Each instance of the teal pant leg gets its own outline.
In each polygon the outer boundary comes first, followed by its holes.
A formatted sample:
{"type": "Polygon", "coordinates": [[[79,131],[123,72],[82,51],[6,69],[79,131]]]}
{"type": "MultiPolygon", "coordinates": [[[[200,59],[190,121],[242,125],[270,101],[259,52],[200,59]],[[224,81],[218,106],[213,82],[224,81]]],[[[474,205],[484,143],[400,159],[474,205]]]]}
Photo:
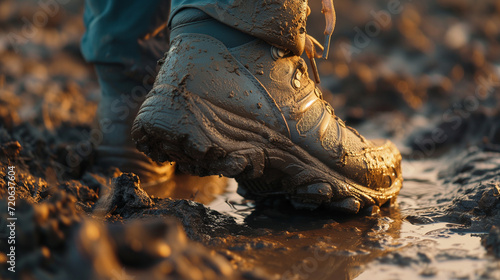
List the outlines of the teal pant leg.
{"type": "Polygon", "coordinates": [[[156,62],[168,49],[168,33],[167,22],[169,14],[170,0],[150,0],[146,1],[124,0],[87,0],[85,4],[84,19],[86,30],[81,42],[81,48],[84,58],[89,62],[97,64],[118,64],[133,72],[142,69],[147,66],[155,68],[156,62]]]}
{"type": "Polygon", "coordinates": [[[87,61],[94,64],[102,93],[97,114],[97,119],[103,134],[101,142],[98,146],[98,159],[104,159],[112,157],[113,148],[136,147],[130,138],[130,131],[133,120],[145,96],[150,89],[156,75],[157,62],[168,49],[168,30],[167,23],[169,14],[170,0],[150,0],[146,1],[126,0],[86,0],[84,14],[85,33],[81,41],[81,50],[84,57],[87,61]]]}

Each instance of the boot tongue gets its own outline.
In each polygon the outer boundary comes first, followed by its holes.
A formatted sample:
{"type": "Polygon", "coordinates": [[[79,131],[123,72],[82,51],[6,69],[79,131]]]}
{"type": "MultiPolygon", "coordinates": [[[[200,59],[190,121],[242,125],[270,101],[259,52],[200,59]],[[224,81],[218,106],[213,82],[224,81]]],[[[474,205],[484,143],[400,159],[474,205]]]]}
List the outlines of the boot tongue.
{"type": "Polygon", "coordinates": [[[223,43],[226,47],[231,48],[239,46],[249,42],[255,40],[256,38],[222,23],[214,19],[202,11],[194,8],[188,8],[180,11],[173,16],[171,23],[171,28],[172,28],[170,36],[172,41],[178,35],[187,33],[202,34],[208,35],[215,38],[223,43]]]}

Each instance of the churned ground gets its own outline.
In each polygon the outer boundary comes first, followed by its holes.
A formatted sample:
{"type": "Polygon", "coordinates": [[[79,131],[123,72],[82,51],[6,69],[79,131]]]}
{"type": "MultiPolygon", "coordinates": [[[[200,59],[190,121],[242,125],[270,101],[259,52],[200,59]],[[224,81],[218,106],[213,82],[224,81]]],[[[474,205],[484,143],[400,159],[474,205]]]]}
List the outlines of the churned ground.
{"type": "MultiPolygon", "coordinates": [[[[93,167],[93,150],[97,143],[93,120],[99,98],[99,88],[92,67],[84,62],[79,51],[79,40],[84,30],[81,20],[82,1],[3,0],[0,4],[0,214],[0,274],[2,279],[381,279],[500,279],[500,47],[500,0],[336,1],[337,21],[329,61],[318,61],[324,94],[339,116],[365,136],[389,138],[401,149],[404,159],[403,169],[405,180],[397,205],[369,215],[346,216],[338,213],[298,212],[285,205],[270,209],[259,209],[234,193],[235,183],[230,181],[226,193],[218,194],[218,183],[182,177],[177,184],[191,187],[182,199],[161,199],[147,195],[140,186],[140,180],[134,174],[123,174],[113,166],[106,170],[93,167]],[[16,217],[15,240],[15,273],[8,270],[12,254],[9,242],[9,217],[16,217]],[[8,182],[16,182],[14,216],[8,212],[8,182]],[[9,170],[15,170],[14,181],[9,175],[9,170]]],[[[324,20],[319,12],[320,1],[311,1],[312,14],[308,24],[308,34],[322,39],[324,20]]]]}

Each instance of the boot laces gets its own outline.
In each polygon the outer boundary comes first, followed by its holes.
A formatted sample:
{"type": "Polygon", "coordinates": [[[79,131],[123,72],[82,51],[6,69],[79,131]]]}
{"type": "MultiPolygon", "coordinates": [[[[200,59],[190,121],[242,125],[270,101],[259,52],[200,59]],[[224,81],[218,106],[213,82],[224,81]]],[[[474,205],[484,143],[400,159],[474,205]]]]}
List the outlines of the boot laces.
{"type": "MultiPolygon", "coordinates": [[[[309,59],[314,76],[315,82],[320,84],[320,80],[315,58],[320,58],[327,59],[328,57],[331,36],[335,27],[336,21],[336,16],[334,7],[333,0],[322,0],[322,12],[325,17],[326,24],[324,32],[325,38],[322,46],[316,39],[311,36],[307,34],[306,35],[305,50],[306,54],[309,59]]],[[[308,17],[310,13],[310,9],[308,6],[307,13],[308,17]]]]}

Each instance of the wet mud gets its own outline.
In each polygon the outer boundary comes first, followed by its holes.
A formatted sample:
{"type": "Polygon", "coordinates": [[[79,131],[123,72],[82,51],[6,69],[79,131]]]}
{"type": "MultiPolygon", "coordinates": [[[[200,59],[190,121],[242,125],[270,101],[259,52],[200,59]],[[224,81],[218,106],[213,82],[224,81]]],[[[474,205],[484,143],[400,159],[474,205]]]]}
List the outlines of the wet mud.
{"type": "MultiPolygon", "coordinates": [[[[500,125],[499,100],[500,30],[498,1],[437,1],[403,2],[399,13],[390,15],[391,21],[375,36],[366,35],[370,43],[365,46],[354,43],[356,34],[375,18],[370,11],[380,12],[388,9],[386,3],[337,1],[337,26],[332,39],[332,50],[328,62],[318,62],[325,98],[333,104],[336,113],[368,138],[389,138],[402,150],[404,183],[395,206],[357,215],[297,211],[285,203],[264,208],[235,194],[236,183],[230,179],[226,192],[219,194],[218,182],[179,175],[177,186],[189,186],[189,191],[179,191],[174,198],[157,198],[144,193],[137,175],[121,173],[117,168],[100,169],[93,166],[93,119],[99,97],[99,89],[91,66],[85,64],[78,51],[79,38],[84,30],[81,21],[81,1],[69,2],[25,43],[11,43],[6,33],[23,31],[22,15],[31,19],[38,7],[27,0],[0,2],[0,143],[0,279],[396,279],[500,279],[500,125]],[[7,271],[10,249],[4,238],[9,234],[7,224],[7,166],[16,166],[16,274],[7,271]],[[346,56],[344,43],[350,44],[350,54],[346,56]]],[[[319,14],[308,19],[308,33],[322,39],[324,18],[319,14]]]]}

